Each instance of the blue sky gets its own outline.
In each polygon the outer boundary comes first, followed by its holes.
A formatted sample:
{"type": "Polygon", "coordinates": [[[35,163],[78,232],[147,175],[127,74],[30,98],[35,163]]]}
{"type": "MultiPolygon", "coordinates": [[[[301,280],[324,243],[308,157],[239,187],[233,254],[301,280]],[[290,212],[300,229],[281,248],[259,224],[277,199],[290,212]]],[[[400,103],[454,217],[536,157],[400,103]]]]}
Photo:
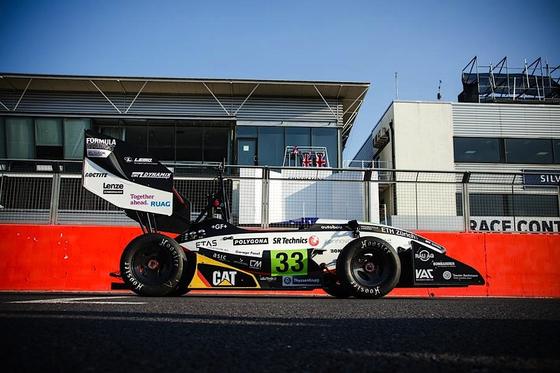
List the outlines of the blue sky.
{"type": "Polygon", "coordinates": [[[372,84],[346,148],[344,159],[352,158],[395,95],[394,72],[399,73],[399,98],[409,100],[434,100],[440,78],[444,100],[455,101],[461,89],[460,71],[475,54],[481,63],[497,62],[507,54],[510,66],[522,66],[524,58],[530,62],[540,56],[548,59],[551,65],[560,65],[560,1],[371,1],[146,1],[86,1],[0,0],[0,72],[102,75],[151,76],[366,81],[372,84]]]}

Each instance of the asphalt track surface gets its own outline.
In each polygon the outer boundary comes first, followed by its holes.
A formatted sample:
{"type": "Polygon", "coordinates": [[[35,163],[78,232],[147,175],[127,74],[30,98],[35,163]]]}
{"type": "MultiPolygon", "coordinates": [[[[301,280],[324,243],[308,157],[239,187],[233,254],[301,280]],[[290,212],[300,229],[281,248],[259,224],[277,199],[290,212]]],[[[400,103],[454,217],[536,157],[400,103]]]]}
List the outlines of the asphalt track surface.
{"type": "Polygon", "coordinates": [[[374,301],[353,299],[341,300],[327,297],[187,296],[176,298],[144,298],[128,295],[56,294],[6,294],[0,294],[1,363],[3,372],[118,372],[224,372],[347,371],[351,372],[372,371],[468,371],[473,372],[560,371],[560,300],[532,299],[418,299],[388,298],[374,301]]]}

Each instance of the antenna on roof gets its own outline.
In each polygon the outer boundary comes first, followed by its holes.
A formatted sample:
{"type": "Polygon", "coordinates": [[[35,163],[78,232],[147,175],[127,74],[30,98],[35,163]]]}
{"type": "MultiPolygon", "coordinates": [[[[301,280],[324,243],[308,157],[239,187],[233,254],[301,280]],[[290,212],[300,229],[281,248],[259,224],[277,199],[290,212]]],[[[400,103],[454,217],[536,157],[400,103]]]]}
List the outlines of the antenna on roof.
{"type": "Polygon", "coordinates": [[[441,86],[442,80],[439,80],[439,82],[437,94],[437,100],[441,100],[442,97],[441,92],[441,86]]]}
{"type": "Polygon", "coordinates": [[[398,86],[398,72],[395,72],[394,77],[395,75],[395,99],[397,100],[399,99],[398,86]]]}

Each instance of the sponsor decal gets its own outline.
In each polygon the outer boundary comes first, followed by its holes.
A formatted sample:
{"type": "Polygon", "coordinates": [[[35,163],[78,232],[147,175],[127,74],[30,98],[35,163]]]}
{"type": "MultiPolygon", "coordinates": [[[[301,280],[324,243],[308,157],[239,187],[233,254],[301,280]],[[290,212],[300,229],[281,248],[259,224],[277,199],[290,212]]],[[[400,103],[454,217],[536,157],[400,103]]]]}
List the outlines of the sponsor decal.
{"type": "Polygon", "coordinates": [[[445,261],[441,261],[437,262],[433,262],[432,265],[435,267],[455,267],[455,262],[453,261],[449,261],[443,262],[445,261]]]}
{"type": "Polygon", "coordinates": [[[227,225],[225,224],[215,224],[211,226],[212,229],[217,230],[221,230],[227,228],[227,225]]]}
{"type": "Polygon", "coordinates": [[[212,256],[215,259],[222,261],[226,261],[227,259],[226,254],[217,253],[213,253],[212,256]]]}
{"type": "Polygon", "coordinates": [[[131,175],[132,178],[143,178],[162,179],[169,179],[173,173],[169,172],[132,172],[131,175]]]}
{"type": "Polygon", "coordinates": [[[124,184],[118,183],[103,183],[103,194],[124,194],[124,184]]]}
{"type": "Polygon", "coordinates": [[[340,225],[321,225],[320,228],[324,230],[342,230],[342,226],[340,225]]]}
{"type": "Polygon", "coordinates": [[[337,254],[341,252],[342,252],[343,249],[341,248],[337,248],[335,249],[331,249],[329,250],[331,254],[332,253],[337,254]]]}
{"type": "Polygon", "coordinates": [[[106,178],[108,174],[104,172],[86,172],[84,175],[84,177],[89,178],[106,178]]]}
{"type": "Polygon", "coordinates": [[[316,236],[311,236],[310,238],[309,236],[308,242],[310,246],[314,247],[318,245],[320,241],[318,237],[316,236]]]}
{"type": "Polygon", "coordinates": [[[109,147],[114,147],[116,144],[116,140],[114,139],[110,139],[92,138],[87,138],[86,140],[86,144],[89,145],[93,144],[98,145],[109,147]]]}
{"type": "Polygon", "coordinates": [[[150,204],[151,207],[170,207],[171,205],[171,201],[151,201],[150,204]]]}
{"type": "Polygon", "coordinates": [[[257,257],[262,257],[262,252],[257,250],[253,251],[254,250],[248,250],[238,249],[233,251],[235,252],[233,253],[246,256],[257,257]]]}
{"type": "Polygon", "coordinates": [[[318,278],[299,277],[297,276],[283,276],[282,279],[282,285],[287,287],[292,286],[315,286],[320,285],[320,279],[318,278]]]}
{"type": "Polygon", "coordinates": [[[415,271],[416,279],[419,280],[433,280],[433,269],[416,269],[415,271]]]}
{"type": "Polygon", "coordinates": [[[110,150],[100,149],[87,149],[87,157],[92,158],[107,158],[111,153],[111,151],[110,150]]]}
{"type": "Polygon", "coordinates": [[[151,194],[137,194],[131,193],[130,196],[130,205],[137,206],[148,206],[148,200],[153,199],[154,199],[155,195],[151,194]]]}
{"type": "Polygon", "coordinates": [[[196,247],[199,248],[203,248],[216,247],[217,245],[217,240],[204,240],[206,241],[202,241],[196,242],[196,247]]]}
{"type": "Polygon", "coordinates": [[[126,163],[145,164],[151,164],[155,163],[152,158],[135,158],[127,156],[127,157],[122,158],[124,159],[126,163]]]}
{"type": "Polygon", "coordinates": [[[212,285],[215,286],[235,286],[235,282],[237,273],[237,271],[214,271],[212,274],[212,285]]]}
{"type": "Polygon", "coordinates": [[[300,237],[292,237],[288,238],[284,237],[277,237],[273,238],[273,244],[281,244],[285,245],[290,244],[308,244],[308,238],[300,237]]]}
{"type": "Polygon", "coordinates": [[[112,139],[88,138],[86,138],[86,151],[87,157],[96,158],[107,158],[112,152],[116,144],[116,140],[112,139]]]}
{"type": "Polygon", "coordinates": [[[452,277],[452,275],[450,271],[444,271],[443,274],[443,278],[446,280],[450,280],[452,277]]]}
{"type": "Polygon", "coordinates": [[[428,250],[421,250],[421,251],[415,254],[415,258],[425,262],[429,260],[434,258],[434,254],[429,252],[428,250]]]}
{"type": "Polygon", "coordinates": [[[381,233],[383,233],[405,237],[412,239],[416,239],[417,237],[416,235],[406,231],[394,228],[388,227],[381,227],[380,229],[381,233]]]}
{"type": "Polygon", "coordinates": [[[253,259],[249,261],[249,267],[255,269],[261,269],[262,267],[262,261],[260,260],[253,260],[253,259]]]}
{"type": "Polygon", "coordinates": [[[235,239],[233,240],[233,244],[234,246],[247,245],[261,245],[268,244],[268,239],[267,237],[263,237],[261,238],[249,238],[235,239]]]}
{"type": "Polygon", "coordinates": [[[470,280],[474,278],[478,278],[480,276],[477,274],[452,274],[453,281],[454,280],[470,280]]]}
{"type": "Polygon", "coordinates": [[[276,277],[266,276],[260,276],[259,279],[260,281],[271,282],[276,281],[277,278],[276,277]]]}
{"type": "Polygon", "coordinates": [[[501,231],[505,232],[518,231],[543,232],[560,232],[560,218],[554,217],[516,217],[515,219],[512,217],[476,217],[470,219],[470,229],[474,231],[501,231]]]}

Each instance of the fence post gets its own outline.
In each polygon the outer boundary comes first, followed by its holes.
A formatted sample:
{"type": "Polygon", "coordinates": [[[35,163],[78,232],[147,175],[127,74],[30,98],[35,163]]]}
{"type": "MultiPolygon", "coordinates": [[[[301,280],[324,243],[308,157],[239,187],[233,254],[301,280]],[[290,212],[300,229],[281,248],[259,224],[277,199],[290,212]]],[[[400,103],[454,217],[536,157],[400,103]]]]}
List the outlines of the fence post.
{"type": "Polygon", "coordinates": [[[365,220],[369,222],[373,221],[372,220],[372,214],[370,202],[370,183],[372,172],[372,170],[366,170],[364,173],[364,179],[363,177],[364,187],[364,192],[365,214],[365,220]]]}
{"type": "Polygon", "coordinates": [[[462,205],[463,209],[464,227],[464,232],[470,232],[470,210],[469,185],[471,173],[469,172],[465,172],[461,181],[462,185],[462,205]]]}
{"type": "Polygon", "coordinates": [[[269,185],[270,171],[267,166],[262,169],[262,196],[261,219],[261,228],[269,228],[269,185]]]}
{"type": "Polygon", "coordinates": [[[56,173],[53,176],[51,190],[50,210],[49,223],[52,224],[57,224],[58,218],[59,197],[60,195],[60,174],[56,173]]]}

